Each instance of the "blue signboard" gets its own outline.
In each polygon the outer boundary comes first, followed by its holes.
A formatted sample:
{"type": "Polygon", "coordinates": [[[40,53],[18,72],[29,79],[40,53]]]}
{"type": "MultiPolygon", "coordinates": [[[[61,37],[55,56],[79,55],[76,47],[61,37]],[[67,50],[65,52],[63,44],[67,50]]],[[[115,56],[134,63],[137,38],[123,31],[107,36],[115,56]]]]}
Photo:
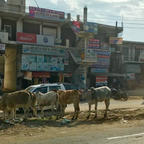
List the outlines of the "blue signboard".
{"type": "Polygon", "coordinates": [[[96,23],[91,22],[87,22],[84,27],[84,31],[87,32],[97,34],[98,32],[98,24],[96,23]]]}
{"type": "Polygon", "coordinates": [[[21,70],[30,71],[63,71],[64,69],[64,58],[62,57],[47,56],[35,55],[24,55],[23,53],[22,58],[21,70]]]}

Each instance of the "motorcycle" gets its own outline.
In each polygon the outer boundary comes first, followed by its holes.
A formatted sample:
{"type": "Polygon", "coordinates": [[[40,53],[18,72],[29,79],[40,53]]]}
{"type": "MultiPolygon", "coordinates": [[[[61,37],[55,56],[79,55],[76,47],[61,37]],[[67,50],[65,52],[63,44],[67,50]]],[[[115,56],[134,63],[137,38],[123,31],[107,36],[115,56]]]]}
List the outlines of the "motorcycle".
{"type": "Polygon", "coordinates": [[[122,89],[111,88],[113,89],[111,89],[112,91],[112,97],[116,100],[120,100],[127,101],[128,99],[128,94],[126,90],[122,89]]]}

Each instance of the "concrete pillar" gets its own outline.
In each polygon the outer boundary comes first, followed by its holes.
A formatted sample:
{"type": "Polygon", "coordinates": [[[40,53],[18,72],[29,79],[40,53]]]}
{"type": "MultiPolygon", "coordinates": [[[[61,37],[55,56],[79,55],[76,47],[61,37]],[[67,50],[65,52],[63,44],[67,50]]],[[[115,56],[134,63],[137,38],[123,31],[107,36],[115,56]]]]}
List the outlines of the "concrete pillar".
{"type": "Polygon", "coordinates": [[[80,15],[77,15],[77,21],[80,21],[80,15]]]}
{"type": "Polygon", "coordinates": [[[0,16],[0,32],[2,28],[2,18],[0,16]]]}
{"type": "Polygon", "coordinates": [[[19,19],[17,22],[17,32],[23,32],[23,23],[22,19],[19,19]]]}
{"type": "Polygon", "coordinates": [[[84,7],[84,8],[83,21],[85,25],[87,22],[87,7],[84,7]]]}
{"type": "Polygon", "coordinates": [[[43,26],[44,25],[40,24],[40,35],[43,35],[43,26]]]}
{"type": "Polygon", "coordinates": [[[58,26],[57,29],[57,39],[60,40],[61,40],[61,26],[58,26]]]}
{"type": "Polygon", "coordinates": [[[4,79],[4,90],[7,91],[12,91],[16,90],[16,56],[17,52],[16,47],[15,47],[11,45],[11,46],[6,47],[5,56],[5,64],[4,79]]]}
{"type": "Polygon", "coordinates": [[[84,65],[84,87],[86,90],[87,86],[87,67],[88,66],[84,65]]]}
{"type": "Polygon", "coordinates": [[[71,21],[71,14],[69,12],[67,15],[67,21],[71,21]]]}
{"type": "Polygon", "coordinates": [[[66,48],[69,48],[69,39],[66,39],[66,48]]]}

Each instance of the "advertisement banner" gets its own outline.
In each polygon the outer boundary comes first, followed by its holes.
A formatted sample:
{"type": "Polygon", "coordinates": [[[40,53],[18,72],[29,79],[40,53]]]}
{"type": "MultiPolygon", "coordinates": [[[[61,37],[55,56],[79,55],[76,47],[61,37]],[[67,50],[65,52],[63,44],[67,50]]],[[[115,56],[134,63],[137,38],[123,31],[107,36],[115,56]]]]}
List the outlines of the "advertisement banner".
{"type": "Polygon", "coordinates": [[[0,51],[5,51],[5,44],[0,44],[0,51]]]}
{"type": "Polygon", "coordinates": [[[6,32],[0,32],[0,40],[3,44],[4,43],[8,42],[8,33],[6,32]]]}
{"type": "Polygon", "coordinates": [[[49,78],[50,77],[50,73],[48,72],[32,72],[32,77],[38,78],[39,77],[45,77],[49,78]]]}
{"type": "Polygon", "coordinates": [[[26,43],[24,42],[29,43],[36,43],[36,34],[32,34],[20,32],[17,32],[17,41],[19,42],[23,42],[26,43]]]}
{"type": "Polygon", "coordinates": [[[37,37],[37,44],[47,45],[50,46],[54,46],[54,36],[50,35],[39,35],[35,36],[37,37]]]}
{"type": "Polygon", "coordinates": [[[64,17],[65,13],[61,11],[57,11],[49,9],[40,8],[36,7],[29,7],[29,16],[32,17],[44,19],[54,20],[63,21],[64,19],[64,17]]]}
{"type": "Polygon", "coordinates": [[[80,31],[80,27],[81,23],[78,21],[74,21],[72,22],[72,26],[71,26],[73,31],[76,33],[79,33],[80,31]]]}
{"type": "Polygon", "coordinates": [[[126,67],[126,72],[129,73],[141,73],[141,69],[140,64],[127,64],[126,67]]]}
{"type": "Polygon", "coordinates": [[[98,24],[96,23],[91,22],[87,22],[84,26],[84,30],[85,32],[97,34],[98,32],[98,24]]]}
{"type": "Polygon", "coordinates": [[[27,72],[29,71],[25,72],[24,73],[24,79],[28,80],[32,80],[32,72],[27,72]]]}
{"type": "Polygon", "coordinates": [[[21,70],[28,71],[63,71],[64,69],[64,58],[62,57],[47,56],[33,55],[26,55],[22,54],[22,57],[21,70]]]}
{"type": "Polygon", "coordinates": [[[23,45],[22,48],[22,53],[25,54],[35,54],[40,55],[38,54],[45,55],[49,55],[62,56],[66,56],[66,50],[61,48],[48,47],[44,46],[32,45],[23,45]]]}
{"type": "Polygon", "coordinates": [[[34,43],[42,45],[53,46],[54,46],[54,36],[52,35],[40,35],[25,33],[21,32],[17,32],[17,41],[23,43],[34,43]]]}
{"type": "Polygon", "coordinates": [[[95,49],[99,49],[100,47],[100,41],[96,39],[89,39],[88,46],[88,48],[95,49]]]}
{"type": "Polygon", "coordinates": [[[107,85],[107,76],[96,76],[96,86],[100,86],[107,85]]]}
{"type": "Polygon", "coordinates": [[[106,68],[91,68],[91,72],[94,73],[107,73],[108,71],[108,69],[106,68]]]}
{"type": "Polygon", "coordinates": [[[86,55],[85,60],[91,62],[97,62],[97,55],[94,49],[87,49],[86,51],[86,55]]]}
{"type": "Polygon", "coordinates": [[[135,73],[128,73],[126,74],[127,76],[127,80],[135,80],[135,73]]]}
{"type": "Polygon", "coordinates": [[[109,42],[111,44],[122,44],[123,42],[123,38],[114,37],[110,37],[109,42]]]}

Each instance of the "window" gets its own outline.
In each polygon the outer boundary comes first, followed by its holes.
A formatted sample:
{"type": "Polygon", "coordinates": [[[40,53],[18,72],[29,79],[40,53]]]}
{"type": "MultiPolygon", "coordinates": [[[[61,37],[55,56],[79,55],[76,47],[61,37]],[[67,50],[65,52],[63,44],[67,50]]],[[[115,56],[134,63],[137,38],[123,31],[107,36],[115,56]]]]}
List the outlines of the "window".
{"type": "Polygon", "coordinates": [[[42,93],[47,93],[47,87],[42,87],[35,89],[34,92],[37,92],[38,91],[42,93]]]}
{"type": "Polygon", "coordinates": [[[8,38],[11,39],[12,37],[12,26],[10,25],[4,25],[4,32],[8,32],[8,38]]]}
{"type": "Polygon", "coordinates": [[[129,48],[127,47],[123,47],[124,60],[126,60],[126,62],[129,58],[129,48]]]}
{"type": "Polygon", "coordinates": [[[49,86],[49,91],[54,90],[58,90],[62,88],[59,86],[49,86]]]}

